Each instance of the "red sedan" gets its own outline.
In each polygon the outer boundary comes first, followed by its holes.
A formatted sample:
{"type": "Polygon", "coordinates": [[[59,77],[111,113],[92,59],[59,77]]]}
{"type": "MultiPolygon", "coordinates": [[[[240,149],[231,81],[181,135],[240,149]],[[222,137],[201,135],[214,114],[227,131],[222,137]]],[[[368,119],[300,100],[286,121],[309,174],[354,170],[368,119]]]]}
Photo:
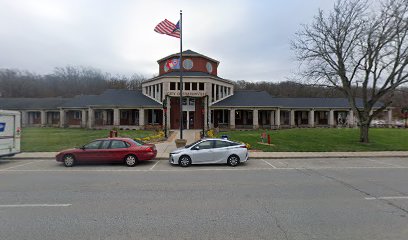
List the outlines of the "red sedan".
{"type": "Polygon", "coordinates": [[[129,138],[104,138],[95,140],[79,148],[62,151],[56,155],[56,160],[59,162],[63,162],[66,167],[72,167],[75,163],[82,162],[87,162],[91,163],[96,162],[124,162],[127,166],[132,167],[136,165],[140,161],[154,159],[158,153],[154,144],[143,144],[129,138]]]}

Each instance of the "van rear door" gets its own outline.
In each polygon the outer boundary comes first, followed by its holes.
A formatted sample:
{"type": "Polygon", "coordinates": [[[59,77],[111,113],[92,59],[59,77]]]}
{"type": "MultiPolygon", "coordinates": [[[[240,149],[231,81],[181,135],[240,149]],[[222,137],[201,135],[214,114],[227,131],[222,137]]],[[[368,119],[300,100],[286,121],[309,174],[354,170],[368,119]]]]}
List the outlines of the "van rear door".
{"type": "Polygon", "coordinates": [[[16,136],[16,123],[19,119],[17,119],[17,115],[13,114],[1,113],[0,111],[0,156],[3,156],[18,153],[20,150],[20,145],[17,141],[16,136]]]}

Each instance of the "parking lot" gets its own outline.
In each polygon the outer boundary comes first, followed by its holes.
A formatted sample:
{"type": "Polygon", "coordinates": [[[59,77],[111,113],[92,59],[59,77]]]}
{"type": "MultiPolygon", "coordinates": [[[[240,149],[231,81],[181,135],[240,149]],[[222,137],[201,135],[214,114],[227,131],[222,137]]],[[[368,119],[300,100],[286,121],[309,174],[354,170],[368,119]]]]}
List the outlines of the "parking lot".
{"type": "Polygon", "coordinates": [[[195,165],[185,168],[174,166],[163,160],[144,162],[133,168],[118,164],[79,165],[71,168],[67,168],[51,159],[21,160],[0,160],[0,239],[382,239],[406,239],[408,229],[408,158],[317,158],[312,159],[255,159],[234,168],[224,165],[195,165]]]}

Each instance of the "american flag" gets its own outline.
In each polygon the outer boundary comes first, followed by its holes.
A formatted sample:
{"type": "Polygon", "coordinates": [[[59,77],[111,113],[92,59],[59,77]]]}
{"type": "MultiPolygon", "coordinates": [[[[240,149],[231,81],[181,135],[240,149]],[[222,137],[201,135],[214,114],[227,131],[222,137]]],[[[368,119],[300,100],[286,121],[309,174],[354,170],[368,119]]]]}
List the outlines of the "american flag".
{"type": "Polygon", "coordinates": [[[180,33],[179,24],[176,25],[166,19],[165,20],[161,22],[155,27],[154,31],[155,31],[161,34],[165,34],[173,37],[180,38],[180,33]]]}

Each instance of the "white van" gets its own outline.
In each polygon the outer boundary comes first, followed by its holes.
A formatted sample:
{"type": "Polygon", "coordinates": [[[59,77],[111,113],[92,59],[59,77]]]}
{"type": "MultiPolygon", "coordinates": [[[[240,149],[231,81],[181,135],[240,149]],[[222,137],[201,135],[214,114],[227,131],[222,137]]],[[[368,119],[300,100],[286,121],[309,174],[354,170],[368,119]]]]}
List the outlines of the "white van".
{"type": "Polygon", "coordinates": [[[0,157],[8,156],[12,156],[20,152],[20,148],[21,126],[21,113],[17,111],[12,111],[0,110],[0,157]]]}

